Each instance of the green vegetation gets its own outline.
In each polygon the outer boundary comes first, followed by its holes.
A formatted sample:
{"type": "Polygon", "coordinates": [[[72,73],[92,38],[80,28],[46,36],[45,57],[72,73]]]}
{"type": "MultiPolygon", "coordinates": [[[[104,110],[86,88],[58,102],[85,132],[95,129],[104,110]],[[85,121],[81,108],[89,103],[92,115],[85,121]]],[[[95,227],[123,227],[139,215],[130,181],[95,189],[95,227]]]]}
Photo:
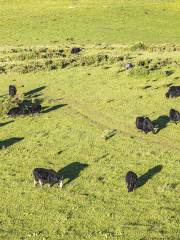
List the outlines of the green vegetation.
{"type": "Polygon", "coordinates": [[[78,240],[83,239],[99,240],[103,239],[124,240],[179,239],[179,218],[180,214],[179,197],[179,126],[168,122],[169,108],[174,108],[180,111],[179,103],[180,99],[165,99],[165,93],[170,85],[179,85],[180,71],[180,29],[180,5],[178,1],[132,1],[103,0],[99,1],[69,1],[46,0],[28,1],[19,0],[10,1],[0,0],[0,128],[1,132],[0,143],[0,207],[0,240],[78,240]],[[61,190],[56,185],[50,188],[46,185],[42,188],[33,186],[32,170],[36,167],[50,168],[65,176],[65,185],[61,190]],[[10,108],[17,105],[19,101],[41,102],[43,109],[38,116],[23,116],[9,119],[6,114],[10,108]],[[147,115],[159,129],[157,134],[144,134],[138,131],[135,126],[136,116],[147,115]],[[128,170],[134,170],[140,178],[140,187],[132,193],[128,193],[125,184],[125,176],[128,170]],[[7,94],[10,83],[16,85],[18,92],[16,98],[10,98],[7,94]],[[81,47],[84,49],[78,54],[71,54],[72,47],[81,47]],[[129,70],[125,70],[126,63],[132,63],[134,67],[129,70]]]}
{"type": "MultiPolygon", "coordinates": [[[[124,71],[122,65],[126,63],[127,59],[114,63],[106,62],[101,65],[69,67],[62,69],[33,72],[25,74],[13,72],[6,74],[1,74],[0,78],[2,95],[6,94],[9,83],[14,83],[18,90],[18,96],[22,97],[25,92],[25,97],[34,100],[39,99],[45,109],[39,116],[33,117],[28,116],[11,119],[4,118],[1,122],[1,183],[1,229],[0,234],[2,239],[128,239],[152,239],[156,238],[171,239],[178,239],[178,197],[179,187],[178,183],[179,145],[179,125],[170,124],[164,125],[163,115],[167,115],[171,107],[179,108],[179,99],[167,100],[164,95],[170,83],[178,85],[180,71],[174,62],[178,63],[178,52],[166,51],[143,51],[140,56],[134,51],[123,50],[119,54],[133,59],[133,64],[140,64],[144,61],[146,67],[159,62],[160,69],[151,70],[145,75],[134,70],[124,71]],[[50,189],[46,186],[42,189],[34,187],[31,172],[34,167],[43,167],[52,168],[58,171],[64,168],[74,179],[61,190],[55,186],[50,189]],[[135,129],[135,116],[145,114],[158,123],[162,128],[156,135],[150,134],[145,135],[135,129]],[[131,194],[127,193],[124,180],[125,173],[132,168],[139,176],[145,174],[144,185],[131,194]],[[149,179],[148,170],[159,165],[163,166],[161,171],[149,179]],[[166,76],[163,69],[170,69],[174,71],[172,75],[166,76]],[[81,168],[81,164],[89,164],[86,168],[81,168]],[[70,165],[79,161],[75,168],[70,165]]],[[[81,58],[87,54],[82,52],[81,58]]],[[[10,57],[16,57],[16,52],[10,57]]]]}
{"type": "Polygon", "coordinates": [[[107,42],[105,43],[133,43],[138,41],[142,41],[146,43],[180,43],[180,4],[178,0],[168,1],[170,0],[140,0],[136,1],[132,0],[125,1],[121,0],[65,0],[61,1],[57,0],[16,0],[10,1],[4,0],[0,0],[0,43],[4,45],[41,45],[63,43],[67,40],[82,44],[107,42]]]}

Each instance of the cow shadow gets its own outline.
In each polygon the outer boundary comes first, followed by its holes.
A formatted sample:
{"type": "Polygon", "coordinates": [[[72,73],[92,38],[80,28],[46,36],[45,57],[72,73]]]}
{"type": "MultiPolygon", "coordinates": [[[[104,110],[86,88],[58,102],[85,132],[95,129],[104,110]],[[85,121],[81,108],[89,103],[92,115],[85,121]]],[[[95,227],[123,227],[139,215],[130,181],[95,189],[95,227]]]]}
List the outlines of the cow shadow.
{"type": "Polygon", "coordinates": [[[162,165],[158,165],[148,170],[145,174],[141,175],[138,179],[138,188],[139,188],[146,184],[151,178],[162,170],[163,166],[162,165]]]}
{"type": "Polygon", "coordinates": [[[58,104],[60,105],[56,105],[52,107],[48,107],[50,108],[45,107],[45,110],[41,111],[41,113],[48,113],[63,107],[67,106],[67,104],[58,104]]]}
{"type": "Polygon", "coordinates": [[[164,115],[163,115],[161,116],[160,116],[155,120],[152,122],[154,127],[158,128],[157,129],[156,133],[158,133],[158,132],[168,126],[166,125],[168,124],[170,120],[168,116],[164,115]]]}
{"type": "Polygon", "coordinates": [[[13,120],[3,123],[0,123],[0,127],[2,127],[15,121],[13,120]]]}
{"type": "Polygon", "coordinates": [[[46,88],[46,86],[41,86],[43,87],[39,87],[29,91],[25,93],[24,92],[24,96],[29,97],[36,93],[38,93],[46,88]]]}
{"type": "Polygon", "coordinates": [[[14,137],[1,141],[0,142],[0,149],[6,148],[10,146],[23,140],[25,138],[14,137]]]}
{"type": "Polygon", "coordinates": [[[87,165],[89,164],[86,164],[78,162],[73,162],[61,169],[57,172],[59,176],[63,177],[63,179],[68,179],[68,180],[64,185],[68,184],[72,181],[79,177],[79,176],[81,172],[82,171],[89,166],[87,165]]]}

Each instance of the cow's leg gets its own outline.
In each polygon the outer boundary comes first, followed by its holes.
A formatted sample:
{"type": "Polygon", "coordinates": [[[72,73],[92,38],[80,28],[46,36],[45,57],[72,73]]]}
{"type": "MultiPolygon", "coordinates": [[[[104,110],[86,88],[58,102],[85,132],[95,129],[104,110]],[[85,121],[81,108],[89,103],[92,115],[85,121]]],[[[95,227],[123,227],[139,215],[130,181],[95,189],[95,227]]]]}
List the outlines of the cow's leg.
{"type": "Polygon", "coordinates": [[[34,186],[37,186],[38,182],[34,179],[34,186]]]}
{"type": "Polygon", "coordinates": [[[60,180],[59,185],[60,188],[64,187],[63,186],[63,180],[60,180]]]}
{"type": "Polygon", "coordinates": [[[39,180],[39,184],[41,187],[42,189],[43,185],[43,184],[42,180],[39,180]]]}

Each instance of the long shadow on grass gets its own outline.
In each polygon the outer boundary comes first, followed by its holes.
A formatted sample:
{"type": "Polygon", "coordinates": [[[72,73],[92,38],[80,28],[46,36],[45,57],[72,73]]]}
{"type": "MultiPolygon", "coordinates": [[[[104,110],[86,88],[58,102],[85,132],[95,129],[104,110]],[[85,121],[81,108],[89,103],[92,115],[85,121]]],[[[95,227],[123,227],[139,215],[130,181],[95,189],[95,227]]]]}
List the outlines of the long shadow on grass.
{"type": "Polygon", "coordinates": [[[155,175],[161,171],[163,167],[162,165],[158,165],[150,169],[144,174],[138,178],[138,188],[141,187],[147,183],[149,179],[150,180],[155,175]]]}
{"type": "Polygon", "coordinates": [[[166,126],[167,128],[167,124],[168,124],[170,120],[168,116],[164,115],[161,116],[160,116],[155,120],[153,122],[153,126],[157,128],[156,134],[157,133],[160,131],[160,130],[165,128],[166,126]]]}
{"type": "Polygon", "coordinates": [[[25,93],[24,92],[24,96],[28,96],[29,97],[34,94],[41,91],[47,87],[45,86],[41,86],[43,87],[39,87],[25,93]]]}
{"type": "Polygon", "coordinates": [[[25,138],[14,137],[1,141],[0,142],[0,149],[6,148],[16,143],[18,143],[18,142],[23,140],[25,138]]]}
{"type": "Polygon", "coordinates": [[[0,127],[2,127],[15,121],[13,120],[3,123],[0,123],[0,127]]]}
{"type": "Polygon", "coordinates": [[[67,106],[67,104],[58,104],[60,105],[56,105],[54,106],[49,108],[42,111],[40,112],[43,113],[48,113],[52,111],[56,110],[63,107],[67,106]]]}
{"type": "Polygon", "coordinates": [[[63,176],[63,179],[68,179],[68,181],[64,184],[67,184],[79,177],[79,176],[81,172],[82,171],[89,166],[87,165],[89,164],[86,164],[78,162],[74,162],[70,164],[59,170],[58,173],[59,176],[63,176]]]}

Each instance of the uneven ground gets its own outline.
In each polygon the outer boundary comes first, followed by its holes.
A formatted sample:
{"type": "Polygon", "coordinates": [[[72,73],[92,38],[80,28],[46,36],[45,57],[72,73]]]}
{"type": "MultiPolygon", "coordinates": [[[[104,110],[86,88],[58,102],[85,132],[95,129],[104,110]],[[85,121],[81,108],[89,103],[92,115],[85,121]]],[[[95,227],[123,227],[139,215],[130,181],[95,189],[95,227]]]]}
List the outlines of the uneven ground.
{"type": "Polygon", "coordinates": [[[164,95],[170,85],[180,85],[180,51],[179,40],[180,34],[178,26],[180,6],[177,1],[137,1],[98,1],[66,1],[62,4],[57,1],[43,1],[43,7],[41,1],[4,1],[0,1],[0,44],[0,118],[0,170],[0,240],[14,240],[105,239],[139,239],[143,240],[166,239],[178,240],[180,235],[179,226],[180,207],[179,200],[179,165],[180,139],[179,135],[180,125],[169,123],[168,114],[171,107],[180,111],[179,103],[180,99],[166,99],[164,95]],[[43,108],[41,115],[12,118],[6,118],[9,100],[7,93],[9,84],[16,84],[18,91],[18,98],[30,101],[41,101],[43,108]],[[34,187],[31,172],[34,167],[53,168],[66,178],[64,188],[34,187]],[[156,134],[143,134],[135,129],[135,118],[140,115],[147,115],[160,130],[156,134]],[[139,175],[139,186],[134,193],[127,193],[124,178],[128,170],[133,170],[139,175]],[[78,55],[71,54],[72,46],[81,46],[85,49],[78,55]],[[124,65],[131,61],[135,67],[127,72],[124,65]],[[141,13],[145,11],[152,14],[145,19],[141,13]],[[125,15],[119,15],[118,9],[124,9],[125,15]],[[145,44],[133,44],[137,40],[145,41],[145,44]],[[72,40],[65,40],[72,37],[76,40],[74,45],[72,40]]]}

